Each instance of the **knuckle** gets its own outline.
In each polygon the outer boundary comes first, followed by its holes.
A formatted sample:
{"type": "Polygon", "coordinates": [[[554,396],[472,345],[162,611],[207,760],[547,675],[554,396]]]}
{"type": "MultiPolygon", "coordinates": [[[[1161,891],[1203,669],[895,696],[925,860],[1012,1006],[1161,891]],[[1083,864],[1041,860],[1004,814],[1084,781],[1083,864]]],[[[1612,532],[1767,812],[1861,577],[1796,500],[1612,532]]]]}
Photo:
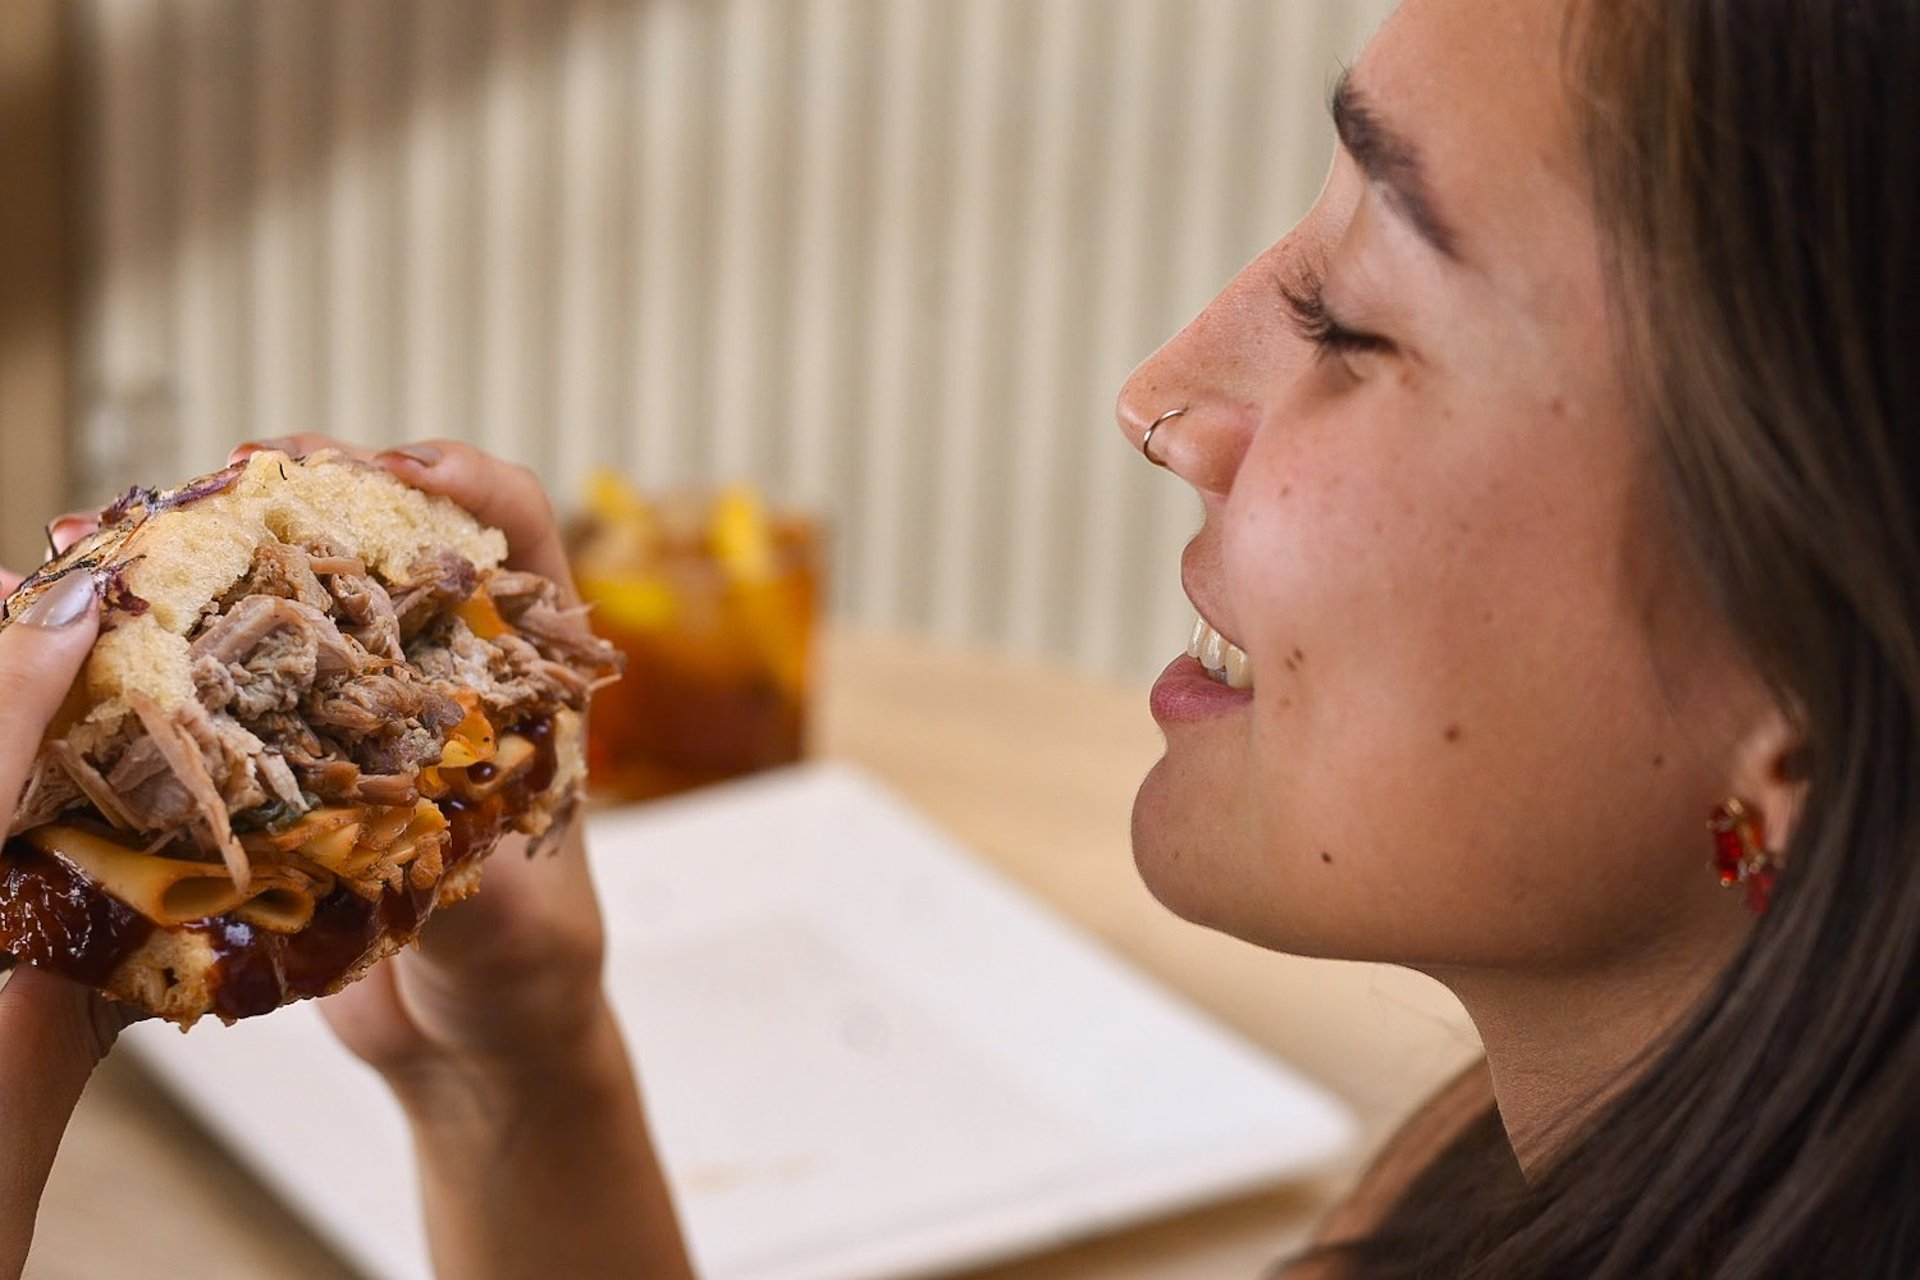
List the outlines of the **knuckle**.
{"type": "Polygon", "coordinates": [[[90,1064],[96,1064],[104,1058],[116,1042],[119,1032],[131,1021],[129,1013],[102,997],[89,992],[83,1005],[82,1026],[80,1033],[80,1049],[90,1064]]]}
{"type": "Polygon", "coordinates": [[[39,638],[25,634],[33,629],[23,626],[0,635],[0,717],[4,717],[10,739],[29,738],[35,741],[73,684],[78,664],[84,661],[84,654],[54,651],[54,647],[31,642],[39,638]]]}
{"type": "Polygon", "coordinates": [[[39,725],[23,725],[19,721],[29,718],[38,719],[47,700],[48,681],[44,673],[35,669],[36,664],[20,660],[11,646],[0,647],[0,707],[16,729],[31,727],[37,736],[39,725]]]}
{"type": "Polygon", "coordinates": [[[525,500],[533,513],[544,518],[550,518],[552,513],[552,502],[545,484],[537,473],[524,464],[516,464],[513,469],[516,482],[523,492],[525,500]]]}
{"type": "Polygon", "coordinates": [[[45,1035],[50,1069],[54,1076],[82,1079],[109,1053],[125,1020],[104,997],[83,985],[28,966],[22,966],[6,989],[5,997],[20,1004],[19,1014],[32,1020],[45,1035]]]}

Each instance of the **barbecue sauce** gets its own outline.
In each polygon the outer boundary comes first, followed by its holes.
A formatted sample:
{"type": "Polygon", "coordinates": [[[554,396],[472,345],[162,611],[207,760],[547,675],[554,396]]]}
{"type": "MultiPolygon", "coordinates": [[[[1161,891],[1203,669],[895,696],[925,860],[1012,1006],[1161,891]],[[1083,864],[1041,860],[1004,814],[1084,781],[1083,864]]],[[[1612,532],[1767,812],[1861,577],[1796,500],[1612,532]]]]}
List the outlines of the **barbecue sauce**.
{"type": "MultiPolygon", "coordinates": [[[[543,716],[521,722],[505,732],[522,736],[534,745],[534,755],[526,768],[491,795],[479,800],[467,800],[456,794],[437,802],[449,822],[451,839],[444,858],[449,872],[470,860],[476,850],[490,848],[495,839],[507,829],[511,815],[525,812],[532,798],[550,787],[559,768],[551,718],[543,716]]],[[[469,767],[468,776],[478,782],[491,781],[491,775],[479,771],[490,767],[484,763],[469,767]]]]}
{"type": "Polygon", "coordinates": [[[103,986],[117,966],[142,945],[155,927],[144,916],[99,889],[60,858],[45,853],[21,838],[6,841],[0,865],[0,947],[17,958],[93,986],[103,986]]]}
{"type": "MultiPolygon", "coordinates": [[[[223,917],[190,927],[206,931],[217,955],[214,1011],[228,1021],[263,1013],[287,1001],[325,994],[368,955],[382,936],[412,937],[437,903],[439,881],[421,890],[404,882],[369,901],[340,886],[316,905],[314,917],[304,930],[291,935],[272,934],[223,917]]],[[[552,784],[558,770],[551,718],[539,717],[509,729],[533,742],[536,753],[527,768],[486,799],[470,802],[451,795],[437,802],[449,823],[449,843],[443,854],[446,875],[492,846],[536,795],[552,784]]]]}
{"type": "MultiPolygon", "coordinates": [[[[228,1021],[254,1016],[292,1000],[326,994],[367,956],[383,936],[412,937],[436,904],[439,884],[417,889],[405,882],[370,901],[341,886],[317,902],[310,924],[297,933],[280,935],[226,915],[182,926],[205,937],[216,957],[211,976],[213,1013],[228,1021]]],[[[115,969],[153,934],[152,922],[100,889],[62,861],[21,840],[11,840],[0,863],[0,947],[21,959],[94,986],[104,986],[115,969]]],[[[489,796],[472,802],[451,795],[438,802],[449,823],[449,843],[442,856],[448,874],[489,848],[554,780],[558,767],[551,717],[536,717],[509,729],[534,743],[536,753],[527,768],[489,796]]]]}

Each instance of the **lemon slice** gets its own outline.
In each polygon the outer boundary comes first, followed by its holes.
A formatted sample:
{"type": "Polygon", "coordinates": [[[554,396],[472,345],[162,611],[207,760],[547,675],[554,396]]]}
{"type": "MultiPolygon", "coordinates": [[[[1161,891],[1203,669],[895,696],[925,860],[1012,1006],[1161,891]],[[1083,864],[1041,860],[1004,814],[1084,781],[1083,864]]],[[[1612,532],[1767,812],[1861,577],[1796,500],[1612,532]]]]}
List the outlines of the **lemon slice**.
{"type": "Polygon", "coordinates": [[[677,604],[671,587],[659,577],[634,575],[621,577],[582,577],[579,584],[583,597],[594,605],[594,617],[630,631],[646,632],[660,630],[671,624],[677,612],[677,604]]]}
{"type": "Polygon", "coordinates": [[[722,490],[715,499],[710,520],[709,535],[713,553],[730,578],[737,582],[762,582],[773,578],[775,568],[772,535],[764,506],[751,488],[735,485],[722,490]]]}
{"type": "Polygon", "coordinates": [[[608,524],[621,524],[651,527],[655,522],[654,512],[648,502],[626,477],[608,467],[596,467],[589,476],[587,491],[588,507],[593,517],[608,524]]]}

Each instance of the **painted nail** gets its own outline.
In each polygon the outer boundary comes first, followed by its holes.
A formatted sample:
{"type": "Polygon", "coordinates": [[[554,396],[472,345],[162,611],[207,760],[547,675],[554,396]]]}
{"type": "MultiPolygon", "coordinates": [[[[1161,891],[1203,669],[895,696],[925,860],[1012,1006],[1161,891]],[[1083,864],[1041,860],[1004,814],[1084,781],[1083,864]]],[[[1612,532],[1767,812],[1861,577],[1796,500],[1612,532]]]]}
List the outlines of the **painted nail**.
{"type": "Polygon", "coordinates": [[[430,467],[438,463],[443,457],[442,450],[430,444],[409,444],[384,451],[378,456],[382,459],[403,460],[424,467],[430,467]]]}
{"type": "Polygon", "coordinates": [[[279,437],[243,443],[235,448],[229,456],[233,461],[239,461],[255,453],[271,450],[287,453],[291,456],[296,456],[296,441],[289,437],[279,437]]]}
{"type": "Polygon", "coordinates": [[[96,587],[91,573],[81,570],[67,573],[35,601],[18,620],[24,624],[45,629],[60,629],[73,624],[85,616],[96,598],[96,587]]]}
{"type": "Polygon", "coordinates": [[[47,560],[52,560],[99,527],[97,519],[89,515],[67,514],[56,518],[46,526],[45,533],[48,546],[47,560]]]}

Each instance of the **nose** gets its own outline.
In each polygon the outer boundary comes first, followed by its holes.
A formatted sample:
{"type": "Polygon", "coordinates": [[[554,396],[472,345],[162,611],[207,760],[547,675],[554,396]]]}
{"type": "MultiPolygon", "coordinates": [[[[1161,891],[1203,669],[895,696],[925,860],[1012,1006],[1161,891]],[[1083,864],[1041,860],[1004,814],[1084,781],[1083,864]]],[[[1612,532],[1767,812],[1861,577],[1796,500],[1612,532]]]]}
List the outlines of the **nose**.
{"type": "Polygon", "coordinates": [[[1156,376],[1153,367],[1164,353],[1164,348],[1133,371],[1122,386],[1116,404],[1116,419],[1129,444],[1147,460],[1172,469],[1167,451],[1172,430],[1161,430],[1189,413],[1193,406],[1181,398],[1183,390],[1165,378],[1156,376]],[[1154,436],[1158,438],[1159,451],[1152,451],[1154,436]]]}
{"type": "Polygon", "coordinates": [[[1164,467],[1204,494],[1226,494],[1252,435],[1253,407],[1228,386],[1205,376],[1206,334],[1197,332],[1205,316],[1183,330],[1133,372],[1121,389],[1116,405],[1116,421],[1132,447],[1148,462],[1164,467]]]}
{"type": "Polygon", "coordinates": [[[1115,418],[1132,446],[1192,485],[1203,497],[1228,494],[1267,405],[1271,404],[1293,365],[1290,347],[1299,340],[1278,322],[1269,283],[1274,269],[1271,259],[1285,251],[1284,241],[1238,274],[1205,309],[1133,371],[1119,393],[1115,418]]]}

